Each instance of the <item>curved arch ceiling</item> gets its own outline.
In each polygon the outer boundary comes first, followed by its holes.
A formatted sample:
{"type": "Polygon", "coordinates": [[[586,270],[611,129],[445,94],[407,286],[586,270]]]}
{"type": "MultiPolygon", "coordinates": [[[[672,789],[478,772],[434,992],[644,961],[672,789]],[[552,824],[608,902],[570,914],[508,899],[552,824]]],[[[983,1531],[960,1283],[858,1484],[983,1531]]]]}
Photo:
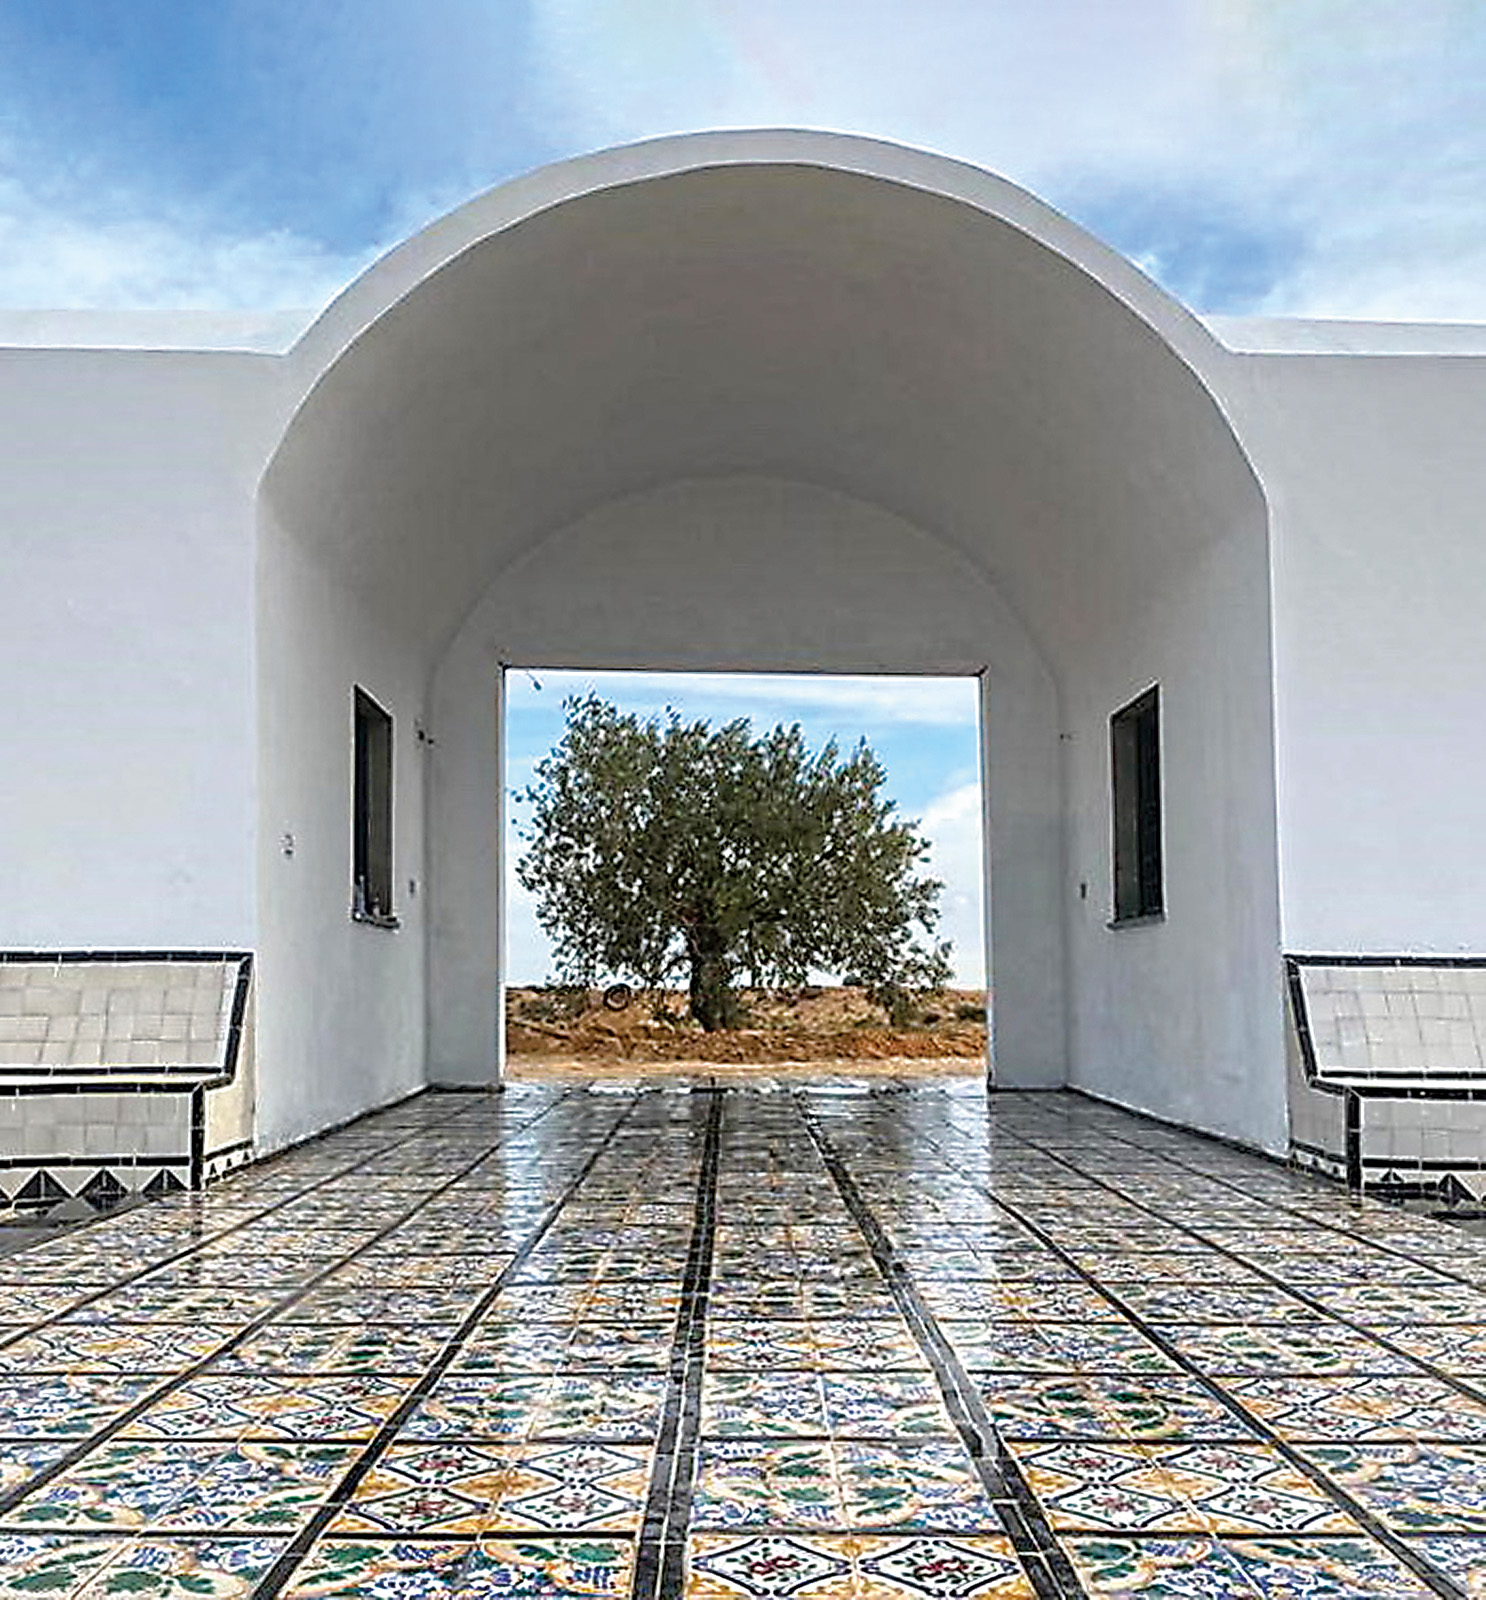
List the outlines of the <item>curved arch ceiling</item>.
{"type": "Polygon", "coordinates": [[[710,165],[610,184],[532,213],[462,249],[378,315],[330,364],[293,420],[264,484],[278,521],[345,569],[374,604],[397,611],[432,658],[504,567],[542,538],[603,502],[678,478],[747,473],[814,483],[882,506],[956,546],[995,581],[1054,664],[1105,608],[1128,611],[1155,574],[1242,526],[1264,529],[1262,497],[1230,429],[1186,359],[1118,293],[1020,224],[902,180],[791,160],[710,165]]]}

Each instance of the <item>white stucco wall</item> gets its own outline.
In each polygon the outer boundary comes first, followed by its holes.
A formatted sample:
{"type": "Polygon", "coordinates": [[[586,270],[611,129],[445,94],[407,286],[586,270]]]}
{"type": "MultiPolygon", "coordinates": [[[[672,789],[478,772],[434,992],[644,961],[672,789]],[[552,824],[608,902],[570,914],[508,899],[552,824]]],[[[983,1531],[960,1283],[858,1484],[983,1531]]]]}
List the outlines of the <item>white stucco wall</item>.
{"type": "Polygon", "coordinates": [[[425,1082],[424,915],[424,748],[415,734],[424,714],[425,667],[398,628],[396,614],[369,604],[277,522],[266,504],[262,509],[258,566],[259,700],[258,882],[259,886],[259,1145],[268,1150],[413,1091],[425,1082]],[[353,690],[363,687],[394,719],[393,883],[398,929],[352,921],[353,690]]]}
{"type": "MultiPolygon", "coordinates": [[[[1280,326],[1285,346],[1310,346],[1304,355],[1252,354],[1239,359],[1227,401],[1265,485],[1272,509],[1279,821],[1284,945],[1297,953],[1486,952],[1486,797],[1481,712],[1486,703],[1486,536],[1486,360],[1479,330],[1280,326]],[[1312,352],[1347,347],[1344,357],[1312,352]]],[[[1273,327],[1243,330],[1251,343],[1276,344],[1273,327]]]]}
{"type": "Polygon", "coordinates": [[[1145,613],[1116,616],[1072,669],[1068,690],[1069,887],[1070,1082],[1108,1099],[1279,1152],[1287,1149],[1286,1097],[1275,1066],[1284,1059],[1283,1013],[1277,990],[1279,944],[1265,551],[1262,537],[1239,527],[1210,547],[1202,560],[1172,570],[1151,588],[1145,613]],[[1160,686],[1165,918],[1155,923],[1113,928],[1110,716],[1153,684],[1160,686]]]}
{"type": "Polygon", "coordinates": [[[0,780],[0,947],[250,948],[255,944],[253,632],[254,485],[281,423],[279,365],[266,358],[107,350],[0,349],[0,681],[6,685],[3,776],[0,780]]]}

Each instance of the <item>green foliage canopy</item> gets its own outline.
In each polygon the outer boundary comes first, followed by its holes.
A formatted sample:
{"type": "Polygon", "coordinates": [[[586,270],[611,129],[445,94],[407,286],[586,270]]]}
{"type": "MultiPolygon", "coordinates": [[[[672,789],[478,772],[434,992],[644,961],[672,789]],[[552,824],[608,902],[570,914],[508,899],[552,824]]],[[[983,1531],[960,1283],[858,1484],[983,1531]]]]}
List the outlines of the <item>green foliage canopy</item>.
{"type": "Polygon", "coordinates": [[[539,921],[552,940],[560,977],[586,985],[605,975],[629,978],[652,990],[686,970],[693,1016],[708,1030],[733,1023],[736,987],[745,975],[754,987],[802,984],[812,971],[849,975],[884,992],[939,987],[949,980],[948,944],[932,944],[942,883],[915,873],[930,849],[914,824],[895,818],[895,803],[879,796],[887,773],[864,740],[844,759],[834,739],[812,755],[798,724],[754,736],[747,718],[714,728],[705,721],[685,722],[676,711],[646,721],[591,696],[567,699],[565,735],[518,798],[532,808],[517,879],[536,896],[539,921]]]}

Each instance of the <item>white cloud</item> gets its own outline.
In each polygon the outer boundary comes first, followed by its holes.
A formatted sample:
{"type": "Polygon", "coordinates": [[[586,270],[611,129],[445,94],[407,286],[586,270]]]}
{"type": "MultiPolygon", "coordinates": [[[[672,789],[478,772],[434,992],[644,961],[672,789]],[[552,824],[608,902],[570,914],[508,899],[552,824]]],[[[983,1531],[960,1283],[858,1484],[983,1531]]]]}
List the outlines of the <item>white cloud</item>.
{"type": "Polygon", "coordinates": [[[30,185],[0,170],[0,305],[16,308],[236,309],[318,308],[326,303],[369,262],[374,252],[339,254],[314,241],[286,232],[233,230],[161,198],[142,194],[83,194],[72,184],[30,185]]]}
{"type": "Polygon", "coordinates": [[[1256,240],[1285,241],[1277,279],[1255,304],[1197,306],[1201,309],[1337,316],[1486,318],[1486,39],[1477,0],[1264,0],[1222,5],[1206,0],[1002,0],[921,0],[910,12],[893,0],[595,0],[535,0],[535,28],[546,102],[568,133],[588,142],[614,142],[691,126],[798,125],[847,129],[934,148],[1003,173],[1057,203],[1096,210],[1100,189],[1202,200],[1185,224],[1195,246],[1212,214],[1239,217],[1256,240]]]}
{"type": "Polygon", "coordinates": [[[507,688],[510,707],[554,706],[565,696],[590,691],[631,708],[661,710],[673,703],[687,716],[749,715],[757,726],[790,720],[806,712],[830,712],[843,723],[872,726],[909,722],[932,727],[974,727],[978,717],[978,687],[974,679],[895,676],[850,677],[817,675],[538,671],[533,674],[517,669],[508,674],[507,688]]]}
{"type": "Polygon", "coordinates": [[[956,987],[979,988],[985,983],[982,862],[983,827],[980,783],[971,782],[956,786],[928,805],[921,819],[921,831],[933,846],[927,869],[946,884],[940,901],[942,914],[939,936],[952,940],[956,987]]]}

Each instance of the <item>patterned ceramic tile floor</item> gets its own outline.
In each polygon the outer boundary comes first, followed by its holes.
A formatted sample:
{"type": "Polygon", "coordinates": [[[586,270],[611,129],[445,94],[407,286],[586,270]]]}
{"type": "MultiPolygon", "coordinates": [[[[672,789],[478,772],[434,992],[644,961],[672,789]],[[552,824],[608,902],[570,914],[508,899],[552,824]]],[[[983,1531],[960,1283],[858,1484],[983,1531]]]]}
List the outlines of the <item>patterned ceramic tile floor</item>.
{"type": "Polygon", "coordinates": [[[598,1093],[527,1085],[499,1097],[428,1095],[231,1178],[204,1196],[166,1199],[0,1256],[0,1600],[328,1597],[662,1600],[960,1600],[1114,1594],[1215,1597],[1486,1596],[1486,1240],[1348,1196],[1321,1181],[1070,1096],[985,1096],[975,1084],[878,1084],[766,1092],[705,1086],[598,1093]]]}

